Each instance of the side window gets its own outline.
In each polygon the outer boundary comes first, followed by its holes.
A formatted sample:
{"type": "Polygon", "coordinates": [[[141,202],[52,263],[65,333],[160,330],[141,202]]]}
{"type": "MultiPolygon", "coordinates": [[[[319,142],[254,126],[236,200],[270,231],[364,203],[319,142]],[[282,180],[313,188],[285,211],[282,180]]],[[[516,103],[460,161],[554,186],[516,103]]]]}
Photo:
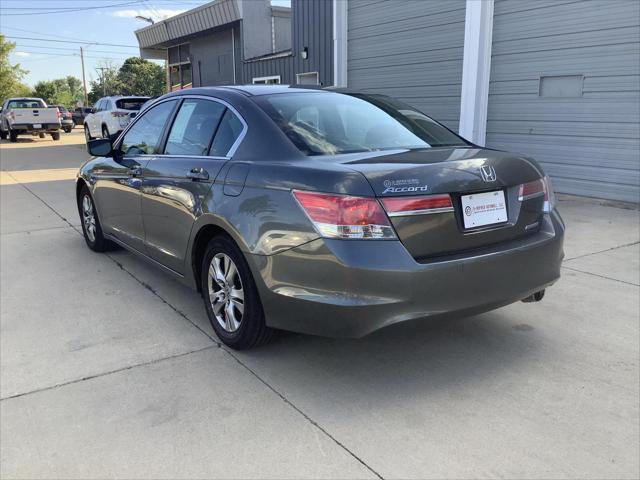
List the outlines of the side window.
{"type": "Polygon", "coordinates": [[[105,109],[104,107],[105,101],[104,99],[100,99],[97,104],[96,107],[96,111],[99,112],[105,109]]]}
{"type": "Polygon", "coordinates": [[[149,109],[140,117],[125,135],[120,146],[120,151],[125,155],[131,156],[134,155],[153,154],[157,153],[160,140],[164,127],[175,105],[175,101],[167,101],[149,109]]]}
{"type": "Polygon", "coordinates": [[[188,99],[183,102],[171,128],[165,149],[165,154],[202,156],[207,155],[211,141],[226,107],[218,102],[198,99],[188,99]]]}
{"type": "Polygon", "coordinates": [[[215,156],[226,156],[232,146],[243,130],[243,124],[235,114],[231,110],[227,109],[220,123],[213,144],[211,148],[210,155],[215,156]]]}

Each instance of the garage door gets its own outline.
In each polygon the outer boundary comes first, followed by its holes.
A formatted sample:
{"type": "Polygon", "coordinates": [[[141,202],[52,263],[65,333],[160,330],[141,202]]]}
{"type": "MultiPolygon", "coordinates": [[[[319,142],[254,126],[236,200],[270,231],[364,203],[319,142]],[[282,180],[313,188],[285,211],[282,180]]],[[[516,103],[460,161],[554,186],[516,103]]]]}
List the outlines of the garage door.
{"type": "Polygon", "coordinates": [[[553,178],[559,192],[638,202],[640,190],[640,2],[632,0],[561,1],[557,0],[496,0],[495,7],[487,133],[487,146],[525,153],[537,158],[553,178]]]}
{"type": "Polygon", "coordinates": [[[417,107],[456,131],[459,123],[465,12],[465,0],[430,1],[418,0],[402,1],[350,0],[348,4],[348,88],[391,95],[417,107]]]}

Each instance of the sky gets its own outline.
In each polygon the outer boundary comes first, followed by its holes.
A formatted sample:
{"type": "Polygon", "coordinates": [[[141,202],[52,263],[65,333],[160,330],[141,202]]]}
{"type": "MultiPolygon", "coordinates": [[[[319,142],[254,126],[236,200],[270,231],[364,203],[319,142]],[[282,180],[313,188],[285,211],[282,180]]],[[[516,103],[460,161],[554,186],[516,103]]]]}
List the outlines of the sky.
{"type": "Polygon", "coordinates": [[[10,57],[11,64],[18,63],[29,72],[23,81],[31,87],[39,81],[60,78],[70,75],[82,79],[81,61],[78,53],[81,46],[85,48],[85,67],[87,86],[90,80],[100,77],[96,68],[109,62],[119,66],[127,57],[140,55],[134,31],[148,25],[143,21],[136,19],[136,15],[150,17],[157,21],[209,2],[202,0],[57,0],[0,0],[0,32],[17,45],[10,57]],[[99,45],[106,43],[126,46],[115,46],[99,45]]]}

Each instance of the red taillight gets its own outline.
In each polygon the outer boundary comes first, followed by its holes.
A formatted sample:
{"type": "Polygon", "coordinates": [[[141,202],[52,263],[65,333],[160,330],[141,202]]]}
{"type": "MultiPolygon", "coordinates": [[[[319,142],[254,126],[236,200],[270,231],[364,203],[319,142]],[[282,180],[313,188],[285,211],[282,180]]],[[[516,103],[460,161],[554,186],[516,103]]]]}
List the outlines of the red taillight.
{"type": "Polygon", "coordinates": [[[526,200],[540,196],[545,195],[545,184],[542,178],[537,180],[533,181],[520,185],[519,192],[518,200],[522,201],[526,200]]]}
{"type": "Polygon", "coordinates": [[[449,212],[453,211],[453,205],[449,194],[438,194],[434,195],[428,195],[405,197],[392,197],[383,199],[382,203],[389,216],[399,216],[449,212]]]}
{"type": "Polygon", "coordinates": [[[63,116],[62,115],[61,112],[58,110],[56,110],[58,120],[59,119],[63,116]]]}
{"type": "Polygon", "coordinates": [[[386,215],[377,200],[373,198],[338,195],[300,191],[293,191],[294,196],[322,236],[337,238],[395,238],[395,234],[386,215]]]}
{"type": "Polygon", "coordinates": [[[73,115],[69,112],[66,112],[65,115],[66,118],[71,118],[72,116],[73,115]]]}

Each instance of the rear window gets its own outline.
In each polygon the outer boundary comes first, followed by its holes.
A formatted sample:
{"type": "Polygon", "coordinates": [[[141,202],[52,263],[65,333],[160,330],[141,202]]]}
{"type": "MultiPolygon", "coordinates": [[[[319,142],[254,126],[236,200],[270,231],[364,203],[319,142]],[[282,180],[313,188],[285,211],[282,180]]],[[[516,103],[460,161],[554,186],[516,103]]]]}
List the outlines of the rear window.
{"type": "Polygon", "coordinates": [[[415,148],[419,149],[443,146],[465,146],[469,145],[466,141],[426,115],[414,108],[382,95],[362,95],[319,92],[264,95],[260,97],[255,97],[256,101],[275,122],[298,149],[307,155],[325,155],[393,149],[415,148]]]}
{"type": "Polygon", "coordinates": [[[139,111],[144,104],[150,99],[148,98],[125,98],[123,99],[116,100],[116,108],[126,110],[130,110],[139,111]]]}
{"type": "Polygon", "coordinates": [[[44,102],[40,100],[28,100],[13,100],[8,102],[7,109],[33,108],[45,108],[44,102]]]}
{"type": "Polygon", "coordinates": [[[61,113],[65,113],[69,110],[67,110],[66,107],[62,106],[56,106],[61,113]]]}

